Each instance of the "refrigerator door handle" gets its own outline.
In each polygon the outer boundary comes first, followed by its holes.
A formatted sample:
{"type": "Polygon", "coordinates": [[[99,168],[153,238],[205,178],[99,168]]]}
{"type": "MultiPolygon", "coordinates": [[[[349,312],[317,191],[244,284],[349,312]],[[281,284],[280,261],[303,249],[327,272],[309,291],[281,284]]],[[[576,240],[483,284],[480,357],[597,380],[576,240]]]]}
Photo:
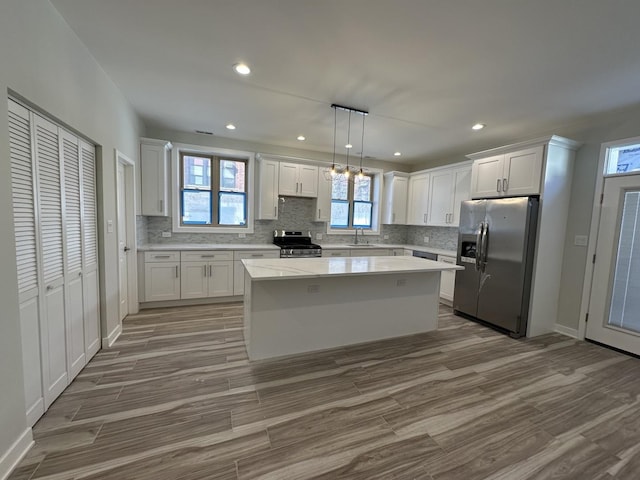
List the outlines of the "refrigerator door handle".
{"type": "Polygon", "coordinates": [[[475,266],[476,272],[480,270],[481,253],[482,243],[482,234],[484,230],[484,222],[481,222],[479,226],[478,231],[476,235],[476,245],[475,262],[475,266]]]}
{"type": "Polygon", "coordinates": [[[481,244],[482,260],[483,268],[486,264],[487,260],[487,247],[488,247],[487,243],[488,229],[489,225],[487,221],[483,224],[483,228],[481,244]]]}

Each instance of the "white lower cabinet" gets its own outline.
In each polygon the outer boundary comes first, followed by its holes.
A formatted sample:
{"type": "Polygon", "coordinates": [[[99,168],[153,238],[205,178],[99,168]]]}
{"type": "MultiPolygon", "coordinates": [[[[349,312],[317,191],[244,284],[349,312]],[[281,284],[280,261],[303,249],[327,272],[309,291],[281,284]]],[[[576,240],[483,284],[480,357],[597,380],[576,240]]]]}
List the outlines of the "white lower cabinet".
{"type": "MultiPolygon", "coordinates": [[[[454,294],[455,282],[455,271],[442,271],[441,274],[440,297],[446,303],[452,303],[454,294]]],[[[447,256],[439,255],[438,257],[438,261],[451,264],[456,264],[456,258],[447,256]]]]}
{"type": "Polygon", "coordinates": [[[233,279],[233,261],[220,262],[213,262],[209,263],[208,293],[207,297],[213,297],[232,296],[234,284],[233,279]]]}
{"type": "Polygon", "coordinates": [[[208,262],[204,261],[196,262],[181,262],[181,289],[180,298],[185,299],[228,296],[233,296],[233,262],[229,260],[227,261],[218,261],[208,262]]]}
{"type": "Polygon", "coordinates": [[[144,272],[145,274],[145,302],[158,301],[175,300],[180,299],[180,262],[173,261],[171,262],[145,262],[144,272]]]}
{"type": "Polygon", "coordinates": [[[241,260],[246,259],[251,259],[280,258],[280,249],[270,249],[268,250],[245,250],[235,251],[233,257],[233,295],[244,295],[244,288],[245,270],[241,260]]]}
{"type": "Polygon", "coordinates": [[[395,248],[390,250],[390,254],[394,256],[404,256],[405,252],[404,248],[395,248]]]}

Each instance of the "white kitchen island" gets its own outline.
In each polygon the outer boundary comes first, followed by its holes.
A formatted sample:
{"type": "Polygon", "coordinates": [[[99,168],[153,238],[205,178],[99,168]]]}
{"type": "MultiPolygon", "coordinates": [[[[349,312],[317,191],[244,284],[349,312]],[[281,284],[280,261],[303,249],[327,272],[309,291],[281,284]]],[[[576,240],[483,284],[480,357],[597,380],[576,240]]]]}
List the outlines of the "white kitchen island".
{"type": "Polygon", "coordinates": [[[246,345],[250,360],[258,360],[430,331],[437,328],[440,277],[441,271],[463,269],[455,265],[411,257],[358,257],[242,260],[245,268],[244,331],[246,345]]]}

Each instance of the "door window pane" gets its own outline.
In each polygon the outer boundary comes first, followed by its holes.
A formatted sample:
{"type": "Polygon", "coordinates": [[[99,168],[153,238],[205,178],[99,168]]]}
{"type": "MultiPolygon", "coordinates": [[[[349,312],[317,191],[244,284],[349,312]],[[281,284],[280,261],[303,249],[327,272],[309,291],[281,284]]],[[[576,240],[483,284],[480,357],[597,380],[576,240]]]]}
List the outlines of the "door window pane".
{"type": "Polygon", "coordinates": [[[331,211],[331,227],[338,228],[347,228],[349,225],[349,201],[332,200],[331,211]]]}
{"type": "Polygon", "coordinates": [[[246,225],[246,196],[244,193],[226,192],[220,192],[219,195],[218,210],[219,224],[224,225],[246,225]]]}
{"type": "Polygon", "coordinates": [[[183,190],[182,195],[182,222],[185,224],[195,224],[206,225],[212,223],[211,196],[211,191],[195,190],[183,190]]]}
{"type": "Polygon", "coordinates": [[[608,324],[633,331],[640,332],[640,288],[640,233],[640,191],[626,191],[624,197],[624,201],[620,229],[620,235],[615,266],[610,312],[608,324]]]}
{"type": "Polygon", "coordinates": [[[608,150],[607,173],[609,174],[622,173],[627,173],[636,171],[640,171],[640,144],[609,148],[608,150]]]}

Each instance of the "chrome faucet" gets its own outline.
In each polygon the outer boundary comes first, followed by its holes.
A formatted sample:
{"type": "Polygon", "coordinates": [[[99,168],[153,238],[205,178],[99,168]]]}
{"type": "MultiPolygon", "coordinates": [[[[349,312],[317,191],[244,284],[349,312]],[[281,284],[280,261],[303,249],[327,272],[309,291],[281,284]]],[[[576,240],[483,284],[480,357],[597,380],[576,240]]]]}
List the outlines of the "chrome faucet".
{"type": "Polygon", "coordinates": [[[364,230],[363,228],[357,229],[359,228],[355,228],[355,237],[354,244],[357,245],[358,243],[358,230],[362,231],[361,232],[361,237],[364,237],[364,230]]]}

